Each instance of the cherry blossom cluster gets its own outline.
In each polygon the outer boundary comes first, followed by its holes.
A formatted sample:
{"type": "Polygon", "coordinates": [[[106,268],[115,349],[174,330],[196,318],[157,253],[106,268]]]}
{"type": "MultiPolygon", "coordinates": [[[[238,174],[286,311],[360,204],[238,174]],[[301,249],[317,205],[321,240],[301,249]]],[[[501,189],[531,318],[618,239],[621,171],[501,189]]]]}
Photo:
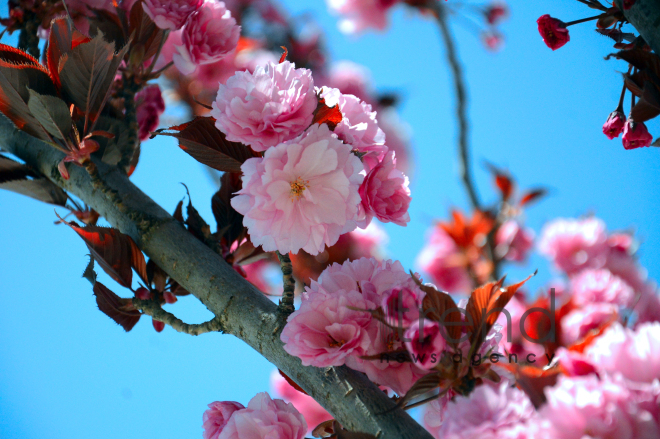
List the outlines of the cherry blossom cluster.
{"type": "Polygon", "coordinates": [[[337,89],[315,87],[311,72],[285,60],[277,64],[270,62],[250,72],[238,72],[220,86],[211,114],[215,119],[216,126],[229,140],[249,145],[254,151],[263,152],[263,156],[249,159],[241,166],[243,187],[231,201],[233,207],[242,214],[252,242],[267,251],[298,253],[301,249],[314,256],[336,243],[341,235],[368,226],[374,216],[381,221],[404,225],[409,221],[408,208],[411,199],[407,178],[396,166],[395,152],[390,152],[371,106],[355,96],[343,94],[337,89]],[[339,109],[342,120],[334,124],[312,123],[320,102],[327,107],[339,109]]]}
{"type": "MultiPolygon", "coordinates": [[[[607,7],[594,0],[584,1],[590,8],[601,10],[601,14],[595,16],[566,23],[547,14],[542,16],[537,20],[538,30],[545,44],[554,51],[564,46],[570,41],[569,26],[597,19],[597,31],[603,35],[610,37],[615,43],[613,48],[622,50],[615,57],[626,60],[630,63],[628,73],[624,75],[625,79],[622,93],[617,107],[608,117],[602,128],[603,133],[611,140],[622,134],[622,146],[627,150],[651,146],[653,139],[644,122],[650,119],[657,117],[660,112],[644,110],[649,105],[657,105],[656,99],[650,97],[649,93],[655,94],[660,85],[652,80],[646,85],[642,79],[639,85],[640,77],[645,77],[645,63],[657,63],[657,55],[650,52],[650,47],[639,37],[622,31],[622,27],[627,20],[617,6],[607,7]],[[626,116],[623,108],[625,93],[627,89],[632,93],[630,114],[626,116]],[[642,64],[632,59],[638,53],[642,54],[642,64]],[[645,87],[651,87],[650,91],[645,92],[645,87]],[[636,68],[635,72],[631,75],[632,68],[636,68]]],[[[627,10],[633,7],[635,0],[628,0],[623,2],[623,9],[627,10]]]]}

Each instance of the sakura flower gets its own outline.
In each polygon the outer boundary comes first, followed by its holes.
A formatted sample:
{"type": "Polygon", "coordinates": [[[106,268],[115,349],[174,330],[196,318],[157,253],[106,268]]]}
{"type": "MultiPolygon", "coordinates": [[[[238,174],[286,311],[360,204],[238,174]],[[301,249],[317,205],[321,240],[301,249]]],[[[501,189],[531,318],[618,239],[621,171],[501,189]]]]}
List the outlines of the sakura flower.
{"type": "Polygon", "coordinates": [[[359,190],[362,201],[361,205],[365,216],[364,221],[367,225],[374,216],[382,222],[392,222],[398,225],[405,226],[410,220],[408,209],[411,199],[408,187],[408,178],[396,168],[396,161],[393,153],[388,153],[381,161],[368,172],[359,190]]]}
{"type": "Polygon", "coordinates": [[[206,0],[200,8],[190,16],[182,33],[182,45],[176,47],[177,51],[173,56],[174,64],[182,74],[187,75],[194,72],[198,66],[217,62],[236,49],[240,35],[240,28],[223,2],[212,0],[206,0]]]}
{"type": "Polygon", "coordinates": [[[362,257],[369,257],[382,258],[383,249],[389,238],[384,229],[375,222],[372,222],[364,229],[357,228],[348,234],[352,240],[354,249],[350,259],[358,259],[362,257]]]}
{"type": "Polygon", "coordinates": [[[549,436],[555,439],[581,439],[587,437],[603,439],[652,439],[660,436],[660,427],[658,420],[660,402],[658,381],[653,385],[636,385],[621,378],[606,375],[598,376],[592,374],[571,378],[560,376],[557,384],[551,388],[546,388],[547,403],[541,407],[539,415],[548,422],[549,436]]]}
{"type": "Polygon", "coordinates": [[[507,17],[508,13],[508,9],[505,3],[494,2],[486,8],[485,14],[487,22],[492,25],[496,24],[500,21],[507,17]]]}
{"type": "Polygon", "coordinates": [[[588,335],[590,331],[597,329],[610,322],[617,316],[617,307],[609,303],[591,303],[572,311],[562,318],[561,323],[561,334],[560,339],[563,344],[569,346],[581,340],[588,335]]]}
{"type": "Polygon", "coordinates": [[[516,427],[534,418],[535,412],[534,407],[525,393],[507,382],[493,386],[484,384],[479,386],[468,396],[457,396],[444,407],[441,401],[435,401],[430,404],[424,416],[424,422],[427,429],[435,438],[450,439],[495,439],[516,437],[505,433],[508,429],[516,427]]]}
{"type": "Polygon", "coordinates": [[[381,108],[378,112],[378,122],[380,127],[386,135],[387,150],[395,152],[396,162],[396,167],[412,180],[413,177],[414,166],[411,147],[411,127],[401,119],[394,108],[381,108]]]}
{"type": "Polygon", "coordinates": [[[555,358],[561,369],[564,374],[571,377],[574,376],[582,376],[592,374],[599,374],[596,365],[591,362],[586,356],[581,353],[567,349],[561,346],[556,352],[555,358]]]}
{"type": "Polygon", "coordinates": [[[537,19],[538,30],[545,44],[554,51],[555,50],[565,45],[571,38],[564,22],[554,18],[547,14],[545,14],[537,19]]]}
{"type": "Polygon", "coordinates": [[[554,262],[555,266],[569,274],[573,274],[584,268],[600,268],[605,264],[609,249],[607,245],[607,236],[604,223],[598,219],[592,217],[581,220],[565,219],[558,219],[546,225],[543,229],[539,244],[539,251],[550,258],[554,262]]]}
{"type": "Polygon", "coordinates": [[[495,237],[496,249],[498,256],[510,261],[522,262],[526,259],[527,255],[533,244],[534,232],[530,229],[526,228],[522,228],[518,222],[514,220],[508,220],[501,225],[498,230],[495,237]]]}
{"type": "Polygon", "coordinates": [[[617,305],[624,308],[631,306],[635,297],[635,293],[631,287],[619,277],[614,275],[608,269],[601,269],[595,270],[589,269],[581,272],[571,279],[571,286],[573,293],[573,299],[576,305],[583,306],[595,302],[602,302],[617,305]]]}
{"type": "Polygon", "coordinates": [[[405,334],[405,345],[412,358],[414,363],[419,367],[425,369],[430,369],[436,366],[440,361],[447,344],[443,336],[440,326],[437,322],[424,319],[421,325],[419,320],[414,321],[405,334]]]}
{"type": "Polygon", "coordinates": [[[342,15],[343,17],[338,26],[342,32],[350,34],[359,33],[370,27],[375,29],[382,30],[387,26],[387,13],[390,8],[398,2],[398,0],[326,0],[330,9],[342,15]]]}
{"type": "Polygon", "coordinates": [[[348,60],[342,60],[331,64],[327,78],[320,83],[339,90],[342,94],[355,96],[363,101],[371,103],[370,99],[373,91],[371,87],[372,79],[370,73],[366,67],[348,60]]]}
{"type": "Polygon", "coordinates": [[[154,130],[158,127],[160,115],[165,111],[165,104],[161,94],[161,91],[158,85],[151,85],[142,89],[135,95],[136,113],[136,117],[139,129],[138,136],[141,141],[146,141],[154,130]]]}
{"type": "Polygon", "coordinates": [[[415,321],[419,319],[419,310],[422,304],[421,299],[418,293],[420,289],[398,288],[394,288],[384,293],[381,302],[381,306],[385,314],[386,321],[393,326],[403,325],[405,328],[415,321]]]}
{"type": "Polygon", "coordinates": [[[366,301],[358,291],[343,291],[326,294],[322,293],[310,295],[309,299],[303,300],[299,309],[295,311],[289,316],[285,327],[281,334],[281,339],[284,343],[284,350],[290,354],[301,359],[303,365],[320,367],[337,366],[343,365],[347,356],[351,354],[358,355],[363,355],[371,341],[366,329],[371,321],[371,316],[368,312],[354,310],[349,308],[356,308],[364,310],[375,309],[373,303],[366,301]]]}
{"type": "Polygon", "coordinates": [[[201,7],[203,0],[144,0],[142,5],[144,10],[157,26],[162,29],[177,30],[181,28],[191,14],[201,7]]]}
{"type": "Polygon", "coordinates": [[[321,98],[325,99],[325,103],[330,107],[337,105],[342,114],[342,120],[334,130],[340,139],[366,155],[362,157],[367,169],[375,167],[389,149],[385,145],[385,135],[378,125],[376,118],[376,113],[369,104],[361,101],[356,96],[343,94],[337,89],[323,87],[320,94],[321,98]]]}
{"type": "Polygon", "coordinates": [[[465,259],[460,253],[458,248],[455,243],[447,233],[439,227],[434,227],[428,243],[417,257],[417,265],[424,271],[430,275],[434,284],[443,290],[456,293],[467,293],[471,286],[471,281],[466,268],[465,259]]]}
{"type": "Polygon", "coordinates": [[[266,150],[264,158],[258,157],[249,159],[241,166],[243,187],[231,201],[232,206],[244,216],[244,225],[248,228],[252,242],[267,251],[291,252],[296,253],[301,249],[315,256],[326,247],[336,243],[340,235],[355,229],[357,212],[360,201],[358,190],[363,178],[360,173],[363,169],[361,162],[344,143],[331,133],[325,124],[312,126],[302,137],[266,150]]]}
{"type": "Polygon", "coordinates": [[[218,438],[219,439],[303,439],[308,429],[306,422],[302,415],[296,410],[294,406],[279,399],[273,399],[265,392],[261,392],[251,399],[246,408],[234,412],[218,438]]]}
{"type": "Polygon", "coordinates": [[[602,129],[604,134],[611,140],[619,136],[623,130],[626,122],[626,118],[624,114],[618,110],[611,113],[608,118],[602,129]]]}
{"type": "Polygon", "coordinates": [[[333,418],[322,406],[311,397],[303,393],[296,389],[284,379],[276,369],[271,375],[271,387],[277,395],[287,402],[291,403],[304,417],[310,430],[321,423],[333,418]]]}
{"type": "Polygon", "coordinates": [[[650,135],[646,126],[643,122],[636,122],[629,118],[625,124],[623,131],[623,135],[622,139],[624,148],[627,150],[643,147],[650,147],[653,137],[650,135]]]}
{"type": "Polygon", "coordinates": [[[649,383],[660,378],[660,322],[640,324],[634,331],[617,323],[611,326],[586,349],[585,356],[600,369],[612,373],[617,372],[632,381],[649,383]]]}
{"type": "Polygon", "coordinates": [[[239,142],[249,145],[256,151],[261,151],[297,137],[311,124],[317,103],[311,71],[304,69],[296,69],[293,63],[285,61],[279,64],[268,63],[263,67],[258,67],[253,73],[245,72],[236,72],[225,84],[220,86],[211,114],[216,120],[216,127],[225,134],[228,140],[239,142]]]}
{"type": "Polygon", "coordinates": [[[241,403],[229,401],[219,402],[216,401],[208,405],[209,409],[204,412],[203,417],[203,439],[218,439],[222,431],[227,424],[232,414],[237,411],[245,408],[241,403]]]}

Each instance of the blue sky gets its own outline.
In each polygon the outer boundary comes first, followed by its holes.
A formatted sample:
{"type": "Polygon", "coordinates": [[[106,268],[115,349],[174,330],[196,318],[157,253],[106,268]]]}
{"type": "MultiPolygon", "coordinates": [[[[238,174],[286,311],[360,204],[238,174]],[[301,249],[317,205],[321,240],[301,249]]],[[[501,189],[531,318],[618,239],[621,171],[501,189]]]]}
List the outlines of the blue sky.
{"type": "MultiPolygon", "coordinates": [[[[0,437],[5,438],[174,438],[201,436],[201,417],[207,403],[217,400],[236,400],[245,404],[256,392],[267,390],[271,365],[231,335],[209,334],[197,337],[179,334],[169,328],[157,335],[146,318],[128,335],[97,310],[89,283],[80,277],[85,266],[87,249],[74,232],[63,226],[55,226],[53,208],[9,192],[0,192],[0,280],[2,303],[0,310],[0,437]]],[[[538,232],[548,219],[594,213],[605,220],[611,230],[634,228],[641,241],[640,258],[652,278],[660,279],[660,205],[659,201],[660,149],[625,151],[619,140],[609,141],[599,129],[617,103],[624,64],[602,58],[612,51],[610,41],[596,34],[590,24],[570,28],[572,42],[554,53],[541,42],[534,20],[546,12],[568,21],[590,16],[592,11],[576,2],[526,1],[514,0],[510,18],[502,27],[508,42],[499,54],[487,53],[474,35],[454,25],[469,87],[472,152],[476,180],[483,200],[495,200],[490,180],[481,163],[486,160],[511,170],[523,187],[547,186],[552,194],[527,212],[526,223],[538,232]]],[[[435,218],[446,217],[449,207],[467,207],[465,194],[458,181],[453,93],[435,23],[399,7],[392,13],[390,29],[385,33],[370,32],[357,38],[340,34],[323,1],[286,1],[285,8],[292,13],[311,12],[327,35],[326,41],[333,60],[352,60],[370,68],[377,89],[402,93],[401,117],[411,125],[417,165],[412,186],[411,222],[408,227],[386,226],[390,235],[389,254],[411,269],[424,240],[425,231],[435,218]]],[[[185,182],[200,213],[211,222],[210,198],[215,188],[203,169],[167,138],[144,143],[142,158],[132,180],[168,211],[186,194],[179,182],[185,182]]],[[[512,279],[539,268],[539,275],[528,284],[537,290],[554,275],[545,260],[535,256],[526,267],[507,267],[512,279]]],[[[190,296],[169,308],[185,321],[195,322],[210,318],[209,312],[190,296]]],[[[660,135],[660,123],[650,122],[651,134],[660,135]]],[[[121,294],[121,289],[101,275],[101,280],[121,294]]]]}

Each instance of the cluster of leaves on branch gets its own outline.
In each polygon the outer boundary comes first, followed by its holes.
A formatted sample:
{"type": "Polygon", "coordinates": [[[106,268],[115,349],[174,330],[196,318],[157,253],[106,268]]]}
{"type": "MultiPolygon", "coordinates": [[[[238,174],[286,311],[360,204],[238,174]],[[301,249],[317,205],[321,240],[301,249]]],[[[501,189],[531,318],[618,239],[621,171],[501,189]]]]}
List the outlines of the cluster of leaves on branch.
{"type": "MultiPolygon", "coordinates": [[[[606,6],[596,0],[578,0],[591,8],[602,12],[598,15],[566,23],[547,14],[542,16],[537,20],[539,32],[547,46],[553,50],[560,48],[570,41],[569,26],[595,20],[598,33],[615,41],[614,47],[618,52],[609,55],[606,59],[613,57],[628,62],[628,71],[623,74],[623,90],[617,107],[608,117],[602,129],[604,134],[610,139],[616,138],[623,133],[622,142],[626,150],[652,146],[660,146],[657,141],[653,143],[653,138],[644,123],[660,115],[660,58],[651,49],[642,37],[631,32],[625,32],[622,27],[628,22],[623,13],[616,5],[606,6]],[[626,118],[624,107],[624,99],[627,91],[630,92],[630,110],[626,118]]],[[[627,0],[623,2],[624,11],[630,9],[636,0],[627,0]]]]}

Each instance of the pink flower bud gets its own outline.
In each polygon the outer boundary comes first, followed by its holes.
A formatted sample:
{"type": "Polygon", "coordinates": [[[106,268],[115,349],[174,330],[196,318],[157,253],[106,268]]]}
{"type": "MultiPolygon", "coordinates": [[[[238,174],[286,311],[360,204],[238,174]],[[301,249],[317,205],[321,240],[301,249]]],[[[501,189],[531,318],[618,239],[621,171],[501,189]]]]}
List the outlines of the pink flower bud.
{"type": "Polygon", "coordinates": [[[653,138],[649,133],[646,126],[643,122],[636,122],[629,118],[626,123],[623,131],[623,135],[622,139],[624,148],[627,150],[643,147],[649,147],[653,139],[653,138]]]}
{"type": "Polygon", "coordinates": [[[159,124],[159,118],[165,109],[165,104],[160,89],[158,85],[151,85],[141,90],[135,95],[136,111],[136,117],[139,129],[138,136],[141,142],[148,139],[153,131],[155,131],[159,124]]]}
{"type": "Polygon", "coordinates": [[[143,300],[150,300],[151,296],[151,294],[149,290],[143,287],[141,287],[136,290],[135,295],[138,299],[143,300]]]}
{"type": "Polygon", "coordinates": [[[208,405],[209,409],[204,412],[203,417],[203,439],[217,439],[226,425],[233,413],[237,411],[246,408],[238,402],[228,401],[219,402],[217,401],[208,405]]]}
{"type": "Polygon", "coordinates": [[[201,7],[203,0],[144,0],[143,5],[143,9],[158,27],[162,29],[177,30],[183,26],[187,18],[194,12],[201,7]]]}
{"type": "Polygon", "coordinates": [[[619,136],[623,130],[625,125],[626,119],[625,115],[621,112],[617,110],[610,114],[602,129],[604,134],[611,140],[619,136]]]}
{"type": "Polygon", "coordinates": [[[217,2],[209,0],[204,3],[202,7],[191,15],[186,24],[182,34],[182,46],[176,46],[177,52],[173,56],[174,63],[181,73],[185,75],[193,73],[199,66],[213,63],[222,59],[236,49],[239,40],[241,28],[236,24],[236,20],[231,16],[231,12],[226,8],[224,2],[217,2]]]}
{"type": "Polygon", "coordinates": [[[569,32],[565,25],[565,23],[560,20],[554,18],[547,14],[546,14],[537,19],[538,28],[539,32],[542,37],[545,44],[554,51],[566,44],[570,39],[569,32]]]}
{"type": "Polygon", "coordinates": [[[152,318],[152,324],[154,328],[158,333],[162,332],[165,326],[166,325],[162,322],[152,318]]]}

